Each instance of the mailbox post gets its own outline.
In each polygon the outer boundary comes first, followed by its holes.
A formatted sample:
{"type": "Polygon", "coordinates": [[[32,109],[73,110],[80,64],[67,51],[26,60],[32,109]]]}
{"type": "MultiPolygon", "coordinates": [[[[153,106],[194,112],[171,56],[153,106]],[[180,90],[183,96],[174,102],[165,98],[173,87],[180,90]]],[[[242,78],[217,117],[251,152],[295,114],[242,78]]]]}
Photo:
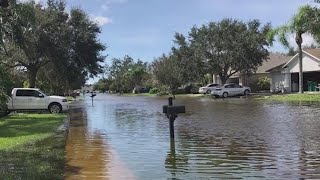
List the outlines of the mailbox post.
{"type": "Polygon", "coordinates": [[[90,96],[92,99],[92,107],[93,105],[93,99],[96,95],[96,94],[92,92],[90,96]]]}
{"type": "Polygon", "coordinates": [[[185,106],[173,106],[173,99],[174,98],[170,97],[168,99],[168,105],[164,105],[163,108],[163,114],[164,112],[169,120],[170,136],[171,139],[174,139],[174,122],[175,120],[178,116],[178,114],[185,113],[185,106]]]}

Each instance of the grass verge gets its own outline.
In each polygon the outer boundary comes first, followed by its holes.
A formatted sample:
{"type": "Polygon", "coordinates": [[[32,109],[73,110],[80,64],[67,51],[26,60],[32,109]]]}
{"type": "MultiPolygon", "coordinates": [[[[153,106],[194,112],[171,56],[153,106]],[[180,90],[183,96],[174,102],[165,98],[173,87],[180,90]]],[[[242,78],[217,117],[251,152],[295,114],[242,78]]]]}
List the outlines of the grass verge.
{"type": "Polygon", "coordinates": [[[261,99],[264,99],[272,101],[276,101],[291,102],[320,102],[320,94],[309,94],[306,93],[302,94],[293,94],[277,95],[267,96],[263,98],[259,98],[261,99]]]}
{"type": "MultiPolygon", "coordinates": [[[[156,94],[142,93],[136,94],[130,93],[126,93],[122,95],[129,96],[142,96],[157,97],[172,97],[172,95],[163,95],[159,96],[156,94]]],[[[202,94],[177,94],[174,96],[179,97],[203,97],[206,95],[202,94]]]]}
{"type": "Polygon", "coordinates": [[[0,177],[4,179],[63,179],[65,159],[64,160],[65,153],[64,151],[66,132],[61,132],[57,133],[56,130],[63,122],[65,115],[39,114],[20,114],[6,117],[0,119],[0,154],[1,158],[0,165],[0,177]]]}
{"type": "Polygon", "coordinates": [[[130,93],[125,93],[122,95],[127,96],[146,96],[155,97],[158,95],[156,94],[142,93],[136,93],[138,94],[130,93]]]}

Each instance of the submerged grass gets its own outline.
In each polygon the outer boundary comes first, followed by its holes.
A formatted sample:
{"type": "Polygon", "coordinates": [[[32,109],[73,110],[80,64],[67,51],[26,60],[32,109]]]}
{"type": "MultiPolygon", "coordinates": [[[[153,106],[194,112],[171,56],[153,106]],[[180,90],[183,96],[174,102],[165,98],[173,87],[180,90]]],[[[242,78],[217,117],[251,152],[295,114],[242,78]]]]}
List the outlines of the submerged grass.
{"type": "MultiPolygon", "coordinates": [[[[122,95],[129,96],[142,96],[157,97],[172,97],[172,95],[163,95],[159,96],[156,94],[142,93],[136,94],[130,93],[126,93],[122,95]]],[[[202,94],[177,94],[174,96],[179,97],[202,97],[206,95],[202,94]]]]}
{"type": "Polygon", "coordinates": [[[267,96],[262,99],[264,99],[272,101],[279,101],[296,102],[320,102],[320,94],[316,93],[318,94],[312,93],[314,94],[307,93],[303,93],[305,94],[293,94],[277,95],[267,96]]]}
{"type": "Polygon", "coordinates": [[[145,96],[156,97],[157,95],[157,94],[143,93],[136,93],[138,94],[130,93],[125,93],[122,95],[127,96],[145,96]]]}
{"type": "Polygon", "coordinates": [[[21,114],[0,118],[0,154],[1,158],[0,163],[0,177],[4,179],[63,179],[63,172],[65,160],[64,159],[65,154],[64,150],[65,142],[65,132],[57,133],[56,132],[57,127],[62,124],[65,117],[64,115],[40,114],[21,114]]]}

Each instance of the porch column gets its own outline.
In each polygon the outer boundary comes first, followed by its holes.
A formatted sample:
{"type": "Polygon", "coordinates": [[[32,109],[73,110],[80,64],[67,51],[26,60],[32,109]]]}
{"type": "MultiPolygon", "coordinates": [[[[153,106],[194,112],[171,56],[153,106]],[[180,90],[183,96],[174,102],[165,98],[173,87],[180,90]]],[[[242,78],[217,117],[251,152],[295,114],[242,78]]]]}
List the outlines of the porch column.
{"type": "Polygon", "coordinates": [[[270,91],[271,93],[274,92],[276,81],[275,83],[276,74],[272,72],[269,74],[271,74],[270,83],[270,91]]]}
{"type": "Polygon", "coordinates": [[[213,82],[212,83],[216,84],[220,84],[221,82],[219,76],[214,74],[213,77],[213,82]]]}

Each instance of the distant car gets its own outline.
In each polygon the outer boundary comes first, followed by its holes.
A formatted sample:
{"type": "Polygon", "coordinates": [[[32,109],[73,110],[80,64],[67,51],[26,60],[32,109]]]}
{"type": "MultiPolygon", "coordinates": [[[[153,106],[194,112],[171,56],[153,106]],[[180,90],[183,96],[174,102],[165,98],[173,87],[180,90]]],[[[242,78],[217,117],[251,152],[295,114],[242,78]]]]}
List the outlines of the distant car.
{"type": "Polygon", "coordinates": [[[220,85],[218,84],[208,84],[208,85],[204,87],[200,87],[199,89],[199,93],[202,94],[211,94],[211,93],[215,88],[216,87],[220,85]]]}
{"type": "Polygon", "coordinates": [[[135,87],[132,92],[135,94],[138,93],[148,93],[149,91],[150,90],[146,87],[135,87]]]}
{"type": "Polygon", "coordinates": [[[76,96],[80,96],[80,91],[77,91],[75,92],[76,96]]]}
{"type": "Polygon", "coordinates": [[[218,97],[222,97],[225,98],[230,96],[245,95],[249,95],[251,91],[251,89],[250,87],[242,86],[238,84],[233,84],[233,83],[231,84],[227,84],[216,87],[211,93],[211,95],[218,97]]]}

